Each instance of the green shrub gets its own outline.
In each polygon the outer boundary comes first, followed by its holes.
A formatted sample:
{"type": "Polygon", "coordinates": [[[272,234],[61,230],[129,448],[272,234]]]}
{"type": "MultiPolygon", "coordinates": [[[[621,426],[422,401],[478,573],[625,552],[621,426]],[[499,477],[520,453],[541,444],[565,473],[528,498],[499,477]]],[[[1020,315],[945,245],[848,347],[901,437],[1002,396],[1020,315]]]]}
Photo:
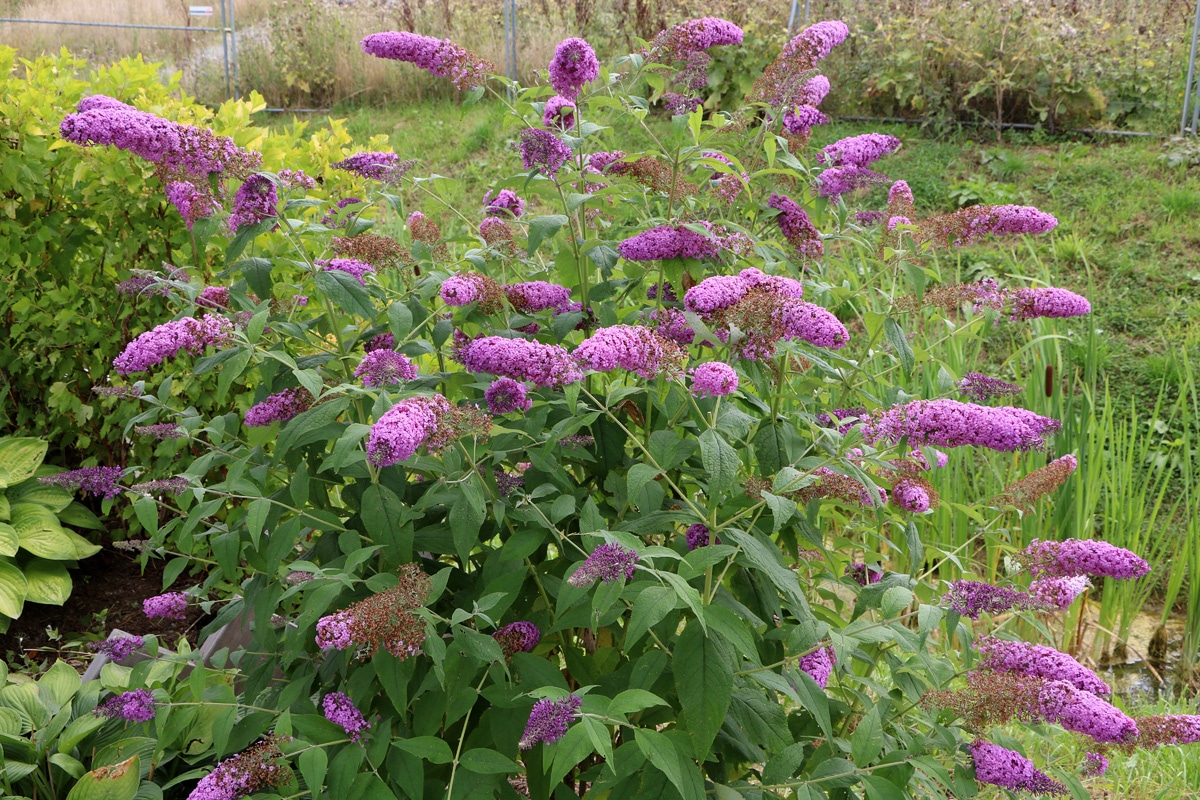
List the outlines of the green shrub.
{"type": "MultiPolygon", "coordinates": [[[[107,385],[111,362],[124,342],[179,307],[182,292],[124,297],[115,287],[138,270],[160,271],[163,264],[191,263],[187,277],[200,286],[219,280],[207,258],[193,258],[194,242],[178,213],[164,200],[163,187],[150,164],[106,148],[78,148],[60,139],[58,125],[85,94],[106,93],[178,122],[203,125],[263,154],[267,167],[310,169],[338,159],[351,138],[339,122],[309,135],[303,123],[274,131],[254,124],[252,114],[265,105],[258,95],[209,111],[181,91],[178,73],[162,81],[159,66],[135,58],[93,70],[65,51],[57,56],[17,61],[14,49],[0,46],[0,134],[5,154],[0,170],[0,304],[0,398],[0,432],[46,438],[54,461],[67,465],[164,465],[178,457],[188,444],[131,438],[137,408],[121,400],[95,396],[93,388],[107,385]]],[[[193,379],[181,376],[172,391],[186,392],[195,410],[205,414],[214,407],[215,377],[193,379]]],[[[136,423],[155,422],[143,416],[136,423]]]]}

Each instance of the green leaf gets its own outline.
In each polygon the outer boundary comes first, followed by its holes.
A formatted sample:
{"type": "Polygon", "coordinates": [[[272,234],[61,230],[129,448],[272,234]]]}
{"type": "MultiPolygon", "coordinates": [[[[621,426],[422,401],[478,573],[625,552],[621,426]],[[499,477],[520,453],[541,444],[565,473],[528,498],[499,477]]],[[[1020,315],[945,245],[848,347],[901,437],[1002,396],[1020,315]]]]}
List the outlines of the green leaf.
{"type": "Polygon", "coordinates": [[[62,563],[35,558],[25,564],[24,573],[27,582],[26,601],[61,606],[70,596],[74,584],[66,567],[62,563]]]}
{"type": "Polygon", "coordinates": [[[827,695],[809,674],[801,670],[796,672],[795,688],[803,706],[814,718],[827,738],[831,739],[833,735],[827,695]]]}
{"type": "Polygon", "coordinates": [[[672,668],[683,711],[683,726],[691,735],[696,755],[701,760],[705,760],[715,738],[723,723],[732,698],[733,682],[733,667],[731,654],[722,641],[705,633],[697,623],[690,622],[676,643],[672,659],[672,668]]]}
{"type": "Polygon", "coordinates": [[[339,270],[323,270],[314,275],[314,282],[320,291],[327,296],[341,311],[366,319],[373,319],[376,313],[370,296],[366,289],[354,276],[339,270]]]}
{"type": "Polygon", "coordinates": [[[897,616],[908,608],[913,600],[913,593],[910,589],[900,586],[892,586],[883,593],[881,604],[881,612],[885,618],[889,619],[897,616]]]}
{"type": "Polygon", "coordinates": [[[334,421],[350,405],[350,398],[343,396],[322,403],[298,415],[288,422],[276,441],[275,456],[279,458],[309,434],[334,421]]]}
{"type": "Polygon", "coordinates": [[[474,748],[463,753],[460,759],[460,764],[468,770],[482,774],[501,774],[516,773],[521,771],[520,765],[495,750],[483,748],[474,748]]]}
{"type": "Polygon", "coordinates": [[[639,463],[631,467],[627,475],[627,497],[630,505],[640,505],[639,500],[642,489],[650,482],[655,480],[659,473],[657,469],[649,465],[639,463]]]}
{"type": "Polygon", "coordinates": [[[865,787],[867,800],[903,800],[906,796],[904,791],[891,782],[880,776],[867,774],[860,777],[865,787]]]}
{"type": "Polygon", "coordinates": [[[73,497],[71,493],[57,486],[44,485],[35,480],[28,480],[7,490],[7,498],[11,503],[26,502],[39,504],[57,514],[71,504],[73,497]]]}
{"type": "Polygon", "coordinates": [[[270,231],[277,223],[274,217],[248,225],[240,226],[231,242],[226,249],[225,256],[226,264],[231,266],[246,248],[258,235],[270,231]]]}
{"type": "Polygon", "coordinates": [[[640,711],[646,708],[659,705],[666,705],[666,702],[657,695],[642,689],[628,689],[623,691],[610,701],[608,709],[608,716],[622,715],[640,711]]]}
{"type": "Polygon", "coordinates": [[[772,784],[784,783],[798,774],[801,766],[806,759],[807,742],[795,742],[773,756],[766,762],[762,775],[763,783],[772,784]]]}
{"type": "Polygon", "coordinates": [[[471,490],[479,491],[474,485],[475,479],[473,478],[461,485],[463,493],[453,504],[448,515],[448,519],[456,552],[464,564],[478,540],[485,517],[483,505],[471,496],[471,490]]]}
{"type": "Polygon", "coordinates": [[[454,759],[449,744],[444,740],[431,736],[421,736],[406,739],[398,738],[393,741],[393,746],[410,753],[434,764],[442,764],[449,763],[454,759]]]}
{"type": "Polygon", "coordinates": [[[0,557],[8,557],[15,556],[19,548],[19,539],[16,531],[10,524],[6,523],[0,522],[0,557]]]}
{"type": "Polygon", "coordinates": [[[564,737],[552,745],[545,746],[552,749],[553,757],[551,772],[551,784],[560,783],[565,775],[593,752],[594,748],[587,730],[581,725],[573,725],[564,737]]]}
{"type": "Polygon", "coordinates": [[[86,774],[76,783],[67,796],[66,800],[132,800],[137,793],[140,782],[139,756],[135,754],[127,760],[114,765],[97,768],[86,774]]]}
{"type": "Polygon", "coordinates": [[[798,507],[796,503],[790,499],[762,491],[762,497],[772,511],[773,525],[772,532],[777,532],[796,514],[798,507]]]}
{"type": "Polygon", "coordinates": [[[401,302],[394,302],[387,308],[387,314],[390,331],[398,343],[404,339],[411,331],[413,327],[413,316],[411,310],[401,302]]]}
{"type": "Polygon", "coordinates": [[[34,476],[37,467],[41,465],[48,448],[48,442],[36,438],[28,437],[7,437],[0,440],[0,477],[0,489],[18,484],[34,476]]]}
{"type": "Polygon", "coordinates": [[[50,755],[48,762],[58,767],[77,780],[81,778],[86,771],[86,767],[79,761],[70,755],[61,752],[50,755]]]}
{"type": "Polygon", "coordinates": [[[82,683],[80,675],[64,661],[58,660],[37,682],[40,690],[48,693],[60,707],[67,704],[78,690],[82,683]]]}
{"type": "Polygon", "coordinates": [[[266,520],[271,508],[272,502],[267,498],[258,498],[250,502],[247,509],[246,524],[253,547],[257,549],[266,520]]]}
{"type": "Polygon", "coordinates": [[[944,611],[940,606],[925,604],[921,604],[918,609],[918,628],[920,635],[925,636],[938,627],[944,615],[944,611]]]}
{"type": "Polygon", "coordinates": [[[875,704],[862,718],[851,737],[851,756],[854,763],[861,768],[867,766],[878,756],[884,745],[881,715],[881,704],[875,704]]]}
{"type": "Polygon", "coordinates": [[[229,265],[229,271],[235,271],[240,270],[248,287],[260,298],[264,299],[272,297],[271,263],[269,259],[255,257],[241,260],[229,265]]]}
{"type": "Polygon", "coordinates": [[[363,494],[360,513],[367,534],[370,539],[386,546],[389,550],[389,555],[394,557],[400,564],[411,561],[413,534],[412,527],[406,524],[410,518],[408,508],[393,491],[380,484],[371,484],[363,494]]]}
{"type": "Polygon", "coordinates": [[[674,592],[670,587],[651,585],[643,589],[634,601],[631,617],[624,642],[624,648],[627,652],[646,632],[649,628],[655,625],[675,608],[674,592]]]}
{"type": "Polygon", "coordinates": [[[235,380],[241,376],[250,360],[252,355],[252,349],[240,349],[223,364],[218,374],[217,399],[222,401],[235,380]]]}
{"type": "Polygon", "coordinates": [[[740,462],[737,453],[733,449],[716,430],[710,428],[700,435],[699,440],[703,464],[708,478],[708,494],[714,500],[734,486],[740,462]]]}
{"type": "Polygon", "coordinates": [[[7,561],[0,560],[0,614],[13,619],[18,618],[22,612],[27,590],[27,582],[23,573],[18,567],[7,561]]]}
{"type": "Polygon", "coordinates": [[[924,561],[924,547],[915,523],[909,521],[905,529],[906,543],[908,548],[908,552],[910,569],[914,574],[921,569],[924,561]]]}
{"type": "Polygon", "coordinates": [[[306,786],[314,798],[320,796],[328,766],[328,757],[324,749],[320,747],[313,747],[302,752],[298,759],[298,765],[306,786]]]}
{"type": "Polygon", "coordinates": [[[903,369],[906,374],[910,374],[915,364],[915,356],[902,328],[893,318],[889,317],[884,320],[884,330],[886,338],[899,357],[903,369]]]}
{"type": "Polygon", "coordinates": [[[679,741],[659,732],[640,728],[635,730],[635,740],[639,748],[653,766],[663,772],[684,798],[699,798],[704,796],[704,783],[699,771],[688,753],[681,751],[679,741]]]}
{"type": "Polygon", "coordinates": [[[92,544],[78,535],[62,528],[55,514],[41,505],[30,503],[21,503],[12,505],[12,526],[16,531],[22,548],[37,556],[55,560],[79,560],[98,553],[101,547],[92,544]]]}
{"type": "Polygon", "coordinates": [[[533,255],[543,241],[554,236],[560,229],[568,223],[568,218],[564,215],[549,215],[532,218],[529,223],[527,252],[529,256],[533,255]]]}

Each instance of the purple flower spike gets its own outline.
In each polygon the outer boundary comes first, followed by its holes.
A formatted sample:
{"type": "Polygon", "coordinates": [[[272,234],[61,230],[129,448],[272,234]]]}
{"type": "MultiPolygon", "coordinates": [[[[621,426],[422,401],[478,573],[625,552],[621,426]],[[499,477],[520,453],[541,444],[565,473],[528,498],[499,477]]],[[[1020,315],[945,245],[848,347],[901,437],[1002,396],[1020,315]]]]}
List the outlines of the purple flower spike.
{"type": "Polygon", "coordinates": [[[1081,575],[1119,579],[1130,579],[1142,577],[1149,572],[1149,564],[1131,551],[1097,540],[1066,540],[1059,542],[1035,540],[1026,549],[1022,559],[1028,564],[1031,574],[1037,577],[1065,577],[1081,575]]]}
{"type": "Polygon", "coordinates": [[[616,325],[597,330],[575,350],[574,356],[590,370],[607,372],[619,368],[633,372],[647,379],[659,374],[679,374],[687,354],[679,345],[659,335],[652,330],[641,326],[616,325]]]}
{"type": "Polygon", "coordinates": [[[262,401],[250,407],[245,414],[244,423],[247,427],[262,427],[277,422],[286,422],[310,408],[312,404],[312,397],[306,389],[295,387],[270,395],[262,401]]]}
{"type": "Polygon", "coordinates": [[[658,226],[636,235],[621,242],[617,248],[621,256],[630,261],[655,261],[676,258],[715,258],[718,254],[717,242],[709,237],[682,226],[658,226]]]}
{"type": "Polygon", "coordinates": [[[279,201],[275,184],[264,175],[256,174],[246,179],[236,192],[234,199],[234,208],[228,220],[228,229],[234,233],[242,226],[248,225],[276,216],[279,201]]]}
{"type": "Polygon", "coordinates": [[[380,468],[393,465],[409,459],[437,430],[439,415],[449,410],[449,402],[439,394],[431,397],[414,397],[403,400],[382,415],[371,428],[367,448],[368,460],[375,466],[380,468]]]}
{"type": "Polygon", "coordinates": [[[543,127],[561,130],[568,130],[575,127],[576,119],[576,107],[573,101],[559,95],[555,95],[546,102],[543,114],[543,127]]]}
{"type": "Polygon", "coordinates": [[[836,656],[834,650],[830,647],[823,647],[800,658],[797,665],[799,669],[810,675],[813,679],[822,689],[826,688],[829,679],[836,663],[836,656]]]}
{"type": "Polygon", "coordinates": [[[88,643],[88,648],[94,652],[101,653],[105,655],[114,662],[122,661],[144,646],[144,640],[142,636],[132,635],[134,636],[116,636],[104,641],[88,643]]]}
{"type": "Polygon", "coordinates": [[[901,141],[897,137],[875,133],[870,133],[844,138],[823,148],[816,156],[817,162],[830,167],[847,166],[865,168],[883,156],[893,153],[900,147],[901,141]]]}
{"type": "Polygon", "coordinates": [[[147,722],[155,717],[155,702],[151,692],[145,689],[138,689],[116,695],[96,707],[95,713],[110,718],[117,718],[133,722],[147,722]]]}
{"type": "Polygon", "coordinates": [[[1052,648],[1020,641],[1003,640],[984,636],[977,643],[977,648],[983,656],[978,668],[1002,672],[1007,672],[1054,681],[1063,681],[1084,692],[1099,696],[1111,695],[1111,688],[1092,672],[1070,656],[1052,648]]]}
{"type": "Polygon", "coordinates": [[[347,695],[341,692],[333,692],[325,696],[323,700],[323,712],[326,719],[342,727],[349,736],[352,742],[358,742],[362,736],[362,731],[369,729],[371,725],[347,695]]]}
{"type": "Polygon", "coordinates": [[[525,202],[510,189],[502,189],[493,197],[491,192],[487,193],[483,200],[484,212],[489,216],[496,216],[504,218],[516,218],[523,215],[525,208],[525,202]]]}
{"type": "Polygon", "coordinates": [[[141,334],[128,344],[112,363],[119,374],[125,375],[146,370],[185,351],[192,354],[200,354],[208,345],[221,346],[230,341],[233,325],[227,318],[205,314],[201,319],[185,318],[165,323],[141,334]]]}
{"type": "Polygon", "coordinates": [[[1013,407],[988,407],[946,399],[914,401],[872,414],[862,425],[864,439],[873,444],[883,441],[894,444],[906,438],[911,446],[931,445],[944,447],[979,446],[1002,452],[1044,449],[1046,438],[1061,429],[1061,423],[1026,410],[1013,407]]]}
{"type": "Polygon", "coordinates": [[[146,616],[151,619],[162,618],[180,621],[186,620],[186,611],[188,604],[187,594],[181,592],[172,592],[148,598],[143,601],[143,609],[146,616]]]}
{"type": "Polygon", "coordinates": [[[527,391],[524,384],[507,377],[501,377],[494,381],[485,392],[485,397],[491,414],[500,416],[517,411],[525,412],[532,408],[532,400],[527,399],[527,391]]]}
{"type": "Polygon", "coordinates": [[[775,194],[769,198],[768,205],[782,212],[775,218],[785,239],[794,246],[799,254],[806,258],[817,258],[824,254],[823,243],[817,230],[803,209],[787,196],[775,194]]]}
{"type": "Polygon", "coordinates": [[[492,635],[500,643],[503,651],[509,656],[517,652],[531,652],[537,645],[541,638],[541,631],[534,623],[527,621],[516,621],[501,628],[492,635]]]}
{"type": "Polygon", "coordinates": [[[557,94],[569,100],[575,100],[584,85],[596,79],[599,74],[600,64],[592,47],[584,39],[573,37],[558,43],[548,69],[550,82],[557,94]]]}
{"type": "Polygon", "coordinates": [[[736,371],[730,365],[720,362],[708,362],[699,365],[692,370],[692,393],[698,397],[718,397],[727,395],[737,390],[739,381],[736,371]]]}
{"type": "Polygon", "coordinates": [[[1094,777],[1099,777],[1104,775],[1107,771],[1109,764],[1108,759],[1101,754],[1092,752],[1085,753],[1085,760],[1082,772],[1083,776],[1094,777]]]}
{"type": "Polygon", "coordinates": [[[998,746],[984,740],[977,740],[969,746],[973,759],[976,778],[979,782],[1009,789],[1026,791],[1037,794],[1065,795],[1069,793],[1065,786],[1036,769],[1033,763],[1016,752],[998,746]]]}
{"type": "Polygon", "coordinates": [[[572,693],[565,698],[554,700],[546,699],[540,700],[533,706],[524,732],[519,742],[519,749],[527,750],[542,742],[549,744],[558,741],[564,737],[572,721],[578,717],[582,704],[582,699],[572,693]]]}
{"type": "Polygon", "coordinates": [[[319,260],[315,262],[326,271],[336,271],[348,274],[355,278],[361,285],[366,286],[365,276],[375,273],[375,268],[366,262],[351,258],[336,258],[328,260],[319,260]]]}
{"type": "Polygon", "coordinates": [[[720,543],[719,540],[714,540],[709,530],[706,525],[698,523],[692,525],[686,530],[685,535],[686,541],[689,551],[715,543],[720,543]]]}
{"type": "Polygon", "coordinates": [[[1022,392],[1021,387],[1010,383],[975,372],[968,372],[957,384],[960,394],[976,402],[981,402],[992,397],[1016,395],[1022,392]]]}
{"type": "Polygon", "coordinates": [[[555,176],[559,169],[571,158],[571,149],[551,132],[542,129],[528,128],[521,132],[518,146],[522,159],[523,168],[527,170],[538,170],[551,177],[555,176]]]}
{"type": "Polygon", "coordinates": [[[1001,587],[978,581],[958,580],[951,584],[949,591],[943,597],[941,601],[958,614],[977,620],[981,613],[997,614],[1016,609],[1030,608],[1030,597],[1024,593],[1007,587],[1001,587]]]}
{"type": "Polygon", "coordinates": [[[629,579],[633,577],[638,556],[638,552],[615,543],[606,543],[597,547],[567,581],[569,585],[580,588],[590,586],[598,580],[609,583],[622,578],[629,579]]]}
{"type": "Polygon", "coordinates": [[[509,339],[497,336],[489,336],[468,341],[459,347],[455,357],[468,371],[487,373],[520,381],[529,381],[540,387],[566,385],[582,380],[583,374],[565,348],[518,339],[509,339]]]}
{"type": "Polygon", "coordinates": [[[1033,581],[1030,585],[1030,594],[1040,607],[1050,610],[1066,610],[1090,585],[1087,575],[1078,575],[1073,577],[1044,578],[1033,581]]]}
{"type": "Polygon", "coordinates": [[[442,40],[409,32],[393,32],[372,33],[361,41],[362,51],[377,57],[408,62],[438,77],[450,78],[459,90],[473,89],[483,86],[491,72],[495,70],[494,65],[469,52],[448,39],[442,40]]]}
{"type": "Polygon", "coordinates": [[[119,482],[124,472],[121,467],[86,467],[38,478],[39,484],[56,486],[71,491],[80,491],[97,497],[112,498],[120,494],[121,489],[119,482]]]}
{"type": "Polygon", "coordinates": [[[362,380],[364,387],[380,387],[410,381],[416,377],[418,369],[406,356],[388,349],[376,349],[366,354],[355,370],[355,376],[362,380]]]}
{"type": "Polygon", "coordinates": [[[1092,312],[1089,301],[1081,296],[1065,289],[1052,287],[1048,288],[1026,288],[1015,291],[1013,317],[1022,320],[1037,318],[1065,318],[1088,315],[1092,312]]]}

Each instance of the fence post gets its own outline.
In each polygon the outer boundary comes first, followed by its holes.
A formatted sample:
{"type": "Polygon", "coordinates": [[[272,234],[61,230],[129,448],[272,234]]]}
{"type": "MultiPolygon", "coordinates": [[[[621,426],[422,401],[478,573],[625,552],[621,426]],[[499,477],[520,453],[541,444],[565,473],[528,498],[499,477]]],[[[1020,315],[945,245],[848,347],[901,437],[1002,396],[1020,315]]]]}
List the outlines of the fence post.
{"type": "Polygon", "coordinates": [[[232,83],[234,99],[240,99],[240,90],[239,67],[236,40],[236,27],[234,15],[235,0],[228,0],[229,6],[229,33],[230,49],[233,67],[233,76],[232,83]]]}
{"type": "Polygon", "coordinates": [[[517,80],[517,50],[516,19],[517,15],[516,0],[504,0],[505,47],[506,75],[511,80],[517,80]]]}
{"type": "Polygon", "coordinates": [[[1196,66],[1198,43],[1200,39],[1200,0],[1197,0],[1196,12],[1184,90],[1183,106],[1181,118],[1180,132],[1181,136],[1189,133],[1196,135],[1200,134],[1200,80],[1197,75],[1196,66]],[[1191,120],[1190,127],[1188,117],[1191,111],[1191,120]]]}
{"type": "Polygon", "coordinates": [[[220,0],[221,28],[221,34],[223,53],[223,59],[226,95],[227,99],[232,96],[232,90],[230,68],[230,60],[229,39],[227,38],[228,24],[225,0],[220,0]]]}

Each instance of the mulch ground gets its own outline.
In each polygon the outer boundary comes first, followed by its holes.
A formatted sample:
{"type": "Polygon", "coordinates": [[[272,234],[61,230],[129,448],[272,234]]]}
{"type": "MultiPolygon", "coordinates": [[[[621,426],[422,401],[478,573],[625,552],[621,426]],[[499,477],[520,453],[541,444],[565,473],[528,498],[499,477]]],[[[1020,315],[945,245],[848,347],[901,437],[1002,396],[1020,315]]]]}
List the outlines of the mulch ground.
{"type": "Polygon", "coordinates": [[[61,652],[68,641],[81,639],[76,634],[92,633],[105,637],[116,627],[130,634],[156,634],[164,645],[172,648],[182,634],[195,646],[200,629],[207,617],[197,606],[189,606],[187,620],[147,619],[141,607],[145,598],[171,590],[182,590],[196,580],[183,575],[167,590],[162,587],[164,561],[150,560],[144,572],[132,555],[105,547],[101,552],[80,562],[78,568],[71,572],[75,588],[62,607],[32,603],[26,604],[21,617],[11,623],[8,632],[0,636],[0,654],[14,667],[19,667],[24,657],[46,666],[62,656],[78,668],[86,661],[76,654],[77,646],[71,647],[71,653],[61,652]]]}

